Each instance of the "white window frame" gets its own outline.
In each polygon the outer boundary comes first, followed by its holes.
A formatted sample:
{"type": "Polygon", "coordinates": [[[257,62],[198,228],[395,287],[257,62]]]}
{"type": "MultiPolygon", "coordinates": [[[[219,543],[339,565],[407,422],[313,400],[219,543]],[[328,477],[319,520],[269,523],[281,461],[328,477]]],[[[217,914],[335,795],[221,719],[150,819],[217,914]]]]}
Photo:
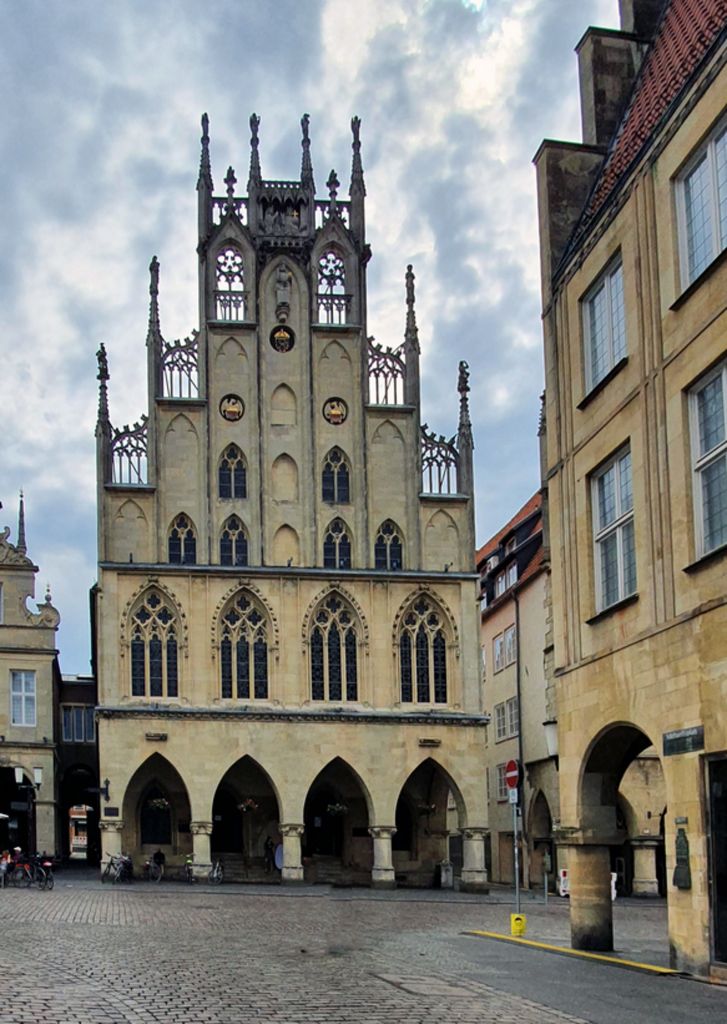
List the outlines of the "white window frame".
{"type": "Polygon", "coordinates": [[[626,334],[624,288],[623,283],[623,264],[620,251],[608,264],[581,300],[581,318],[583,335],[585,390],[588,395],[628,353],[628,342],[626,334]],[[593,303],[601,291],[605,291],[605,300],[606,312],[605,323],[607,356],[605,368],[599,377],[595,377],[592,363],[591,322],[590,312],[593,303]],[[612,306],[612,294],[614,277],[620,272],[621,276],[621,315],[624,321],[624,331],[623,352],[616,352],[614,346],[614,320],[612,306]]]}
{"type": "Polygon", "coordinates": [[[727,131],[727,119],[722,118],[705,141],[690,158],[676,179],[675,184],[679,246],[680,273],[682,288],[685,289],[705,271],[727,246],[727,231],[723,237],[719,215],[719,193],[717,179],[716,150],[717,143],[727,131]],[[709,185],[710,215],[712,235],[712,252],[704,266],[694,274],[690,273],[687,228],[686,184],[691,175],[702,162],[706,155],[709,174],[709,185]]]}
{"type": "Polygon", "coordinates": [[[505,667],[517,661],[517,642],[516,627],[514,623],[504,631],[504,651],[505,649],[504,661],[505,667]]]}
{"type": "Polygon", "coordinates": [[[504,643],[504,632],[494,637],[493,642],[493,660],[494,672],[496,673],[502,670],[505,666],[504,654],[505,650],[504,643]]]}
{"type": "MultiPolygon", "coordinates": [[[[635,530],[633,488],[633,470],[631,466],[631,507],[625,511],[621,509],[621,470],[617,469],[615,489],[617,512],[615,519],[601,529],[599,521],[599,482],[611,468],[620,466],[621,460],[632,452],[628,443],[595,472],[591,477],[591,491],[596,601],[597,614],[636,594],[638,586],[638,574],[635,567],[635,588],[627,593],[625,587],[623,536],[626,528],[630,523],[635,530]],[[601,545],[615,533],[617,537],[617,554],[618,594],[614,600],[606,604],[604,600],[601,560],[601,545]]],[[[634,559],[636,559],[636,543],[634,537],[634,559]]]]}
{"type": "Polygon", "coordinates": [[[506,589],[506,575],[504,571],[498,575],[495,580],[494,593],[496,598],[503,595],[506,589]]]}
{"type": "Polygon", "coordinates": [[[497,802],[504,802],[508,800],[508,788],[505,776],[506,763],[501,763],[496,766],[496,780],[497,802]]]}
{"type": "Polygon", "coordinates": [[[507,732],[509,737],[515,737],[519,735],[520,728],[519,703],[517,697],[512,697],[506,703],[507,727],[507,732]]]}
{"type": "Polygon", "coordinates": [[[517,567],[517,563],[513,562],[508,567],[506,573],[506,586],[508,589],[513,586],[514,586],[518,578],[517,567]]]}
{"type": "Polygon", "coordinates": [[[37,703],[36,672],[32,670],[10,670],[10,710],[11,726],[33,728],[37,726],[37,703]],[[14,697],[20,697],[20,715],[16,718],[14,702],[14,697]],[[28,707],[27,703],[32,697],[32,716],[25,713],[28,707]],[[16,688],[16,683],[21,684],[16,688]]]}
{"type": "Polygon", "coordinates": [[[496,742],[506,739],[508,735],[507,728],[507,720],[506,707],[504,702],[495,705],[494,709],[495,729],[495,738],[496,742]]]}
{"type": "Polygon", "coordinates": [[[689,409],[692,461],[696,551],[698,558],[720,548],[722,544],[714,545],[707,548],[705,538],[702,475],[704,471],[722,459],[727,460],[727,360],[704,375],[689,391],[689,409]],[[723,402],[723,412],[725,419],[723,440],[703,456],[699,452],[699,443],[698,395],[713,381],[721,377],[723,402]]]}

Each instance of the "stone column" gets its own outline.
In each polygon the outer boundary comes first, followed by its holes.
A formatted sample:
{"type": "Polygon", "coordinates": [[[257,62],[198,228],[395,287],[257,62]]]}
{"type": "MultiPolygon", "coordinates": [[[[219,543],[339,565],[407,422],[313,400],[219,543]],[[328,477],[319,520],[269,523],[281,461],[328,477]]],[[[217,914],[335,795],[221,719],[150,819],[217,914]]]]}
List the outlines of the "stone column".
{"type": "Polygon", "coordinates": [[[98,823],[101,835],[101,861],[100,868],[102,872],[113,856],[118,856],[122,853],[121,844],[121,836],[124,824],[122,820],[102,820],[98,823]]]}
{"type": "Polygon", "coordinates": [[[649,897],[658,897],[658,884],[656,868],[656,862],[657,852],[660,845],[659,840],[653,837],[639,837],[632,840],[632,844],[634,859],[634,871],[632,892],[634,896],[649,897]]]}
{"type": "Polygon", "coordinates": [[[303,868],[301,854],[301,838],[304,831],[304,824],[280,824],[280,832],[283,838],[283,856],[282,879],[283,883],[299,883],[303,881],[303,868]]]}
{"type": "Polygon", "coordinates": [[[608,846],[570,846],[568,862],[569,869],[571,941],[574,949],[597,951],[611,951],[613,947],[613,933],[610,871],[610,850],[608,846]]]}
{"type": "Polygon", "coordinates": [[[393,889],[396,885],[392,854],[392,838],[396,831],[394,826],[371,826],[368,831],[373,838],[373,862],[371,882],[372,888],[383,889],[393,889]]]}
{"type": "Polygon", "coordinates": [[[462,829],[463,843],[463,864],[460,887],[462,891],[477,892],[489,892],[485,862],[485,840],[488,830],[482,826],[462,829]]]}
{"type": "Polygon", "coordinates": [[[209,821],[191,821],[190,828],[193,839],[193,869],[194,877],[199,879],[206,878],[212,865],[210,843],[213,823],[209,821]]]}

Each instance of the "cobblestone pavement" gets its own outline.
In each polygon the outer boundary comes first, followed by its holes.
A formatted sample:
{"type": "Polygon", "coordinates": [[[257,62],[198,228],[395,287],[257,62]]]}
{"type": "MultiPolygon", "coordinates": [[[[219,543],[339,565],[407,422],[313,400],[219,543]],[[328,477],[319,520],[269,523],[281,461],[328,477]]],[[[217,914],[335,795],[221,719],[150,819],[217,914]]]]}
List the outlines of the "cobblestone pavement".
{"type": "MultiPolygon", "coordinates": [[[[241,1022],[300,1024],[388,1022],[414,1024],[489,1024],[572,1024],[579,1019],[465,978],[448,943],[469,928],[504,929],[512,908],[505,899],[408,893],[382,894],[321,889],[225,888],[135,885],[110,889],[59,879],[54,893],[10,889],[0,893],[5,956],[0,981],[0,1019],[5,1024],[187,1024],[237,1024],[241,1022]]],[[[560,941],[567,928],[567,906],[535,907],[536,930],[560,941]]]]}

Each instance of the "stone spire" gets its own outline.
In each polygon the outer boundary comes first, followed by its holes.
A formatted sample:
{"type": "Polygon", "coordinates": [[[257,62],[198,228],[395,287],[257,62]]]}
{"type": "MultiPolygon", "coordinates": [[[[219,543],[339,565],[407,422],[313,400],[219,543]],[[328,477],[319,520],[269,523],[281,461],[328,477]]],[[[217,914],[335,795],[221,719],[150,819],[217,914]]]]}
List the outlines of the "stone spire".
{"type": "Polygon", "coordinates": [[[202,129],[200,167],[197,184],[198,200],[198,234],[200,242],[208,238],[212,225],[212,199],[213,187],[209,151],[209,122],[208,115],[204,113],[201,120],[202,129]]]}
{"type": "Polygon", "coordinates": [[[249,175],[248,184],[248,192],[256,186],[260,185],[262,180],[259,153],[259,146],[258,131],[260,122],[260,118],[256,113],[252,113],[249,120],[251,135],[250,146],[251,146],[249,175]]]}
{"type": "Polygon", "coordinates": [[[25,520],[24,497],[22,489],[19,495],[19,504],[18,525],[16,549],[19,554],[23,555],[27,555],[27,550],[25,530],[25,520]]]}
{"type": "Polygon", "coordinates": [[[200,165],[197,186],[198,191],[206,190],[211,194],[213,190],[213,182],[211,172],[211,167],[209,149],[209,119],[207,113],[203,113],[201,120],[202,131],[201,142],[201,148],[200,165]]]}
{"type": "Polygon", "coordinates": [[[224,180],[226,186],[227,196],[225,207],[226,214],[230,214],[235,212],[234,192],[237,181],[233,167],[229,166],[226,176],[224,180]]]}
{"type": "Polygon", "coordinates": [[[464,442],[474,447],[473,443],[472,426],[470,416],[468,395],[470,390],[469,379],[469,369],[467,361],[460,361],[459,366],[458,389],[460,397],[460,404],[458,434],[458,447],[461,447],[464,442]]]}
{"type": "Polygon", "coordinates": [[[415,278],[411,264],[407,266],[406,280],[406,301],[407,307],[405,337],[403,346],[405,358],[406,373],[405,380],[405,402],[409,405],[419,408],[420,402],[420,371],[419,362],[420,350],[415,311],[415,289],[414,284],[415,278]]]}
{"type": "Polygon", "coordinates": [[[153,256],[149,266],[150,280],[149,290],[150,300],[147,341],[147,345],[161,342],[160,321],[158,299],[159,273],[159,263],[157,257],[153,256]]]}
{"type": "Polygon", "coordinates": [[[106,435],[110,433],[110,428],[108,402],[107,384],[109,376],[107,356],[104,344],[102,342],[96,354],[98,366],[97,380],[99,381],[99,397],[96,436],[106,435]]]}
{"type": "Polygon", "coordinates": [[[350,214],[350,227],[353,234],[362,245],[365,240],[365,219],[364,202],[366,193],[360,151],[361,147],[360,138],[360,119],[356,116],[351,119],[351,128],[353,137],[352,146],[352,165],[349,195],[351,203],[350,214]]]}
{"type": "Polygon", "coordinates": [[[302,139],[301,143],[302,149],[301,176],[301,183],[304,188],[308,188],[315,194],[315,187],[310,152],[309,125],[310,119],[307,113],[301,118],[302,139]]]}

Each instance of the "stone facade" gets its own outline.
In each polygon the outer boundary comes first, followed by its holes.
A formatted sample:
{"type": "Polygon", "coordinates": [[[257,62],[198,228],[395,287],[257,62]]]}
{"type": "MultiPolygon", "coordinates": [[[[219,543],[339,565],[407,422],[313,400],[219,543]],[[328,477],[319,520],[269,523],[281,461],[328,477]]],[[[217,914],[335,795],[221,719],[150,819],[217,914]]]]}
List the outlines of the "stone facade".
{"type": "MultiPolygon", "coordinates": [[[[639,755],[652,746],[661,759],[670,941],[674,966],[704,974],[727,960],[727,771],[725,533],[724,385],[727,277],[724,229],[715,217],[723,182],[724,115],[727,97],[724,38],[727,4],[672,0],[664,5],[623,0],[624,33],[610,33],[611,58],[591,30],[579,48],[584,121],[584,145],[544,142],[536,156],[540,212],[546,377],[545,449],[561,787],[561,842],[570,849],[572,941],[582,948],[611,948],[613,938],[608,882],[613,853],[627,836],[615,798],[624,773],[639,755]]],[[[652,885],[658,836],[641,835],[646,849],[634,873],[652,885]]]]}
{"type": "Polygon", "coordinates": [[[56,699],[60,678],[55,644],[60,618],[48,592],[35,613],[27,607],[28,600],[34,598],[37,567],[27,555],[23,498],[21,494],[16,544],[11,544],[9,527],[0,532],[0,810],[9,817],[0,821],[0,849],[19,846],[25,851],[57,851],[58,843],[55,723],[56,699]]]}
{"type": "Polygon", "coordinates": [[[447,854],[447,803],[453,793],[464,846],[463,882],[483,886],[486,804],[479,779],[484,744],[473,527],[472,448],[466,364],[459,365],[460,425],[451,441],[420,425],[419,352],[412,268],[407,272],[405,341],[393,350],[376,344],[367,333],[364,198],[358,119],[353,119],[353,160],[348,200],[338,199],[339,181],[331,171],[326,200],[316,200],[307,116],[303,118],[300,180],[263,181],[259,155],[259,119],[253,114],[248,195],[240,196],[230,167],[224,197],[213,194],[206,115],[198,183],[200,328],[182,342],[167,343],[160,334],[157,261],[152,261],[148,353],[149,411],[138,424],[114,431],[108,419],[106,352],[99,351],[100,402],[98,423],[99,573],[96,607],[98,656],[100,776],[111,781],[101,823],[104,857],[123,849],[138,859],[161,847],[171,868],[191,853],[200,872],[219,857],[242,878],[262,875],[266,839],[281,845],[282,880],[347,878],[382,885],[433,882],[437,865],[447,854]]]}

